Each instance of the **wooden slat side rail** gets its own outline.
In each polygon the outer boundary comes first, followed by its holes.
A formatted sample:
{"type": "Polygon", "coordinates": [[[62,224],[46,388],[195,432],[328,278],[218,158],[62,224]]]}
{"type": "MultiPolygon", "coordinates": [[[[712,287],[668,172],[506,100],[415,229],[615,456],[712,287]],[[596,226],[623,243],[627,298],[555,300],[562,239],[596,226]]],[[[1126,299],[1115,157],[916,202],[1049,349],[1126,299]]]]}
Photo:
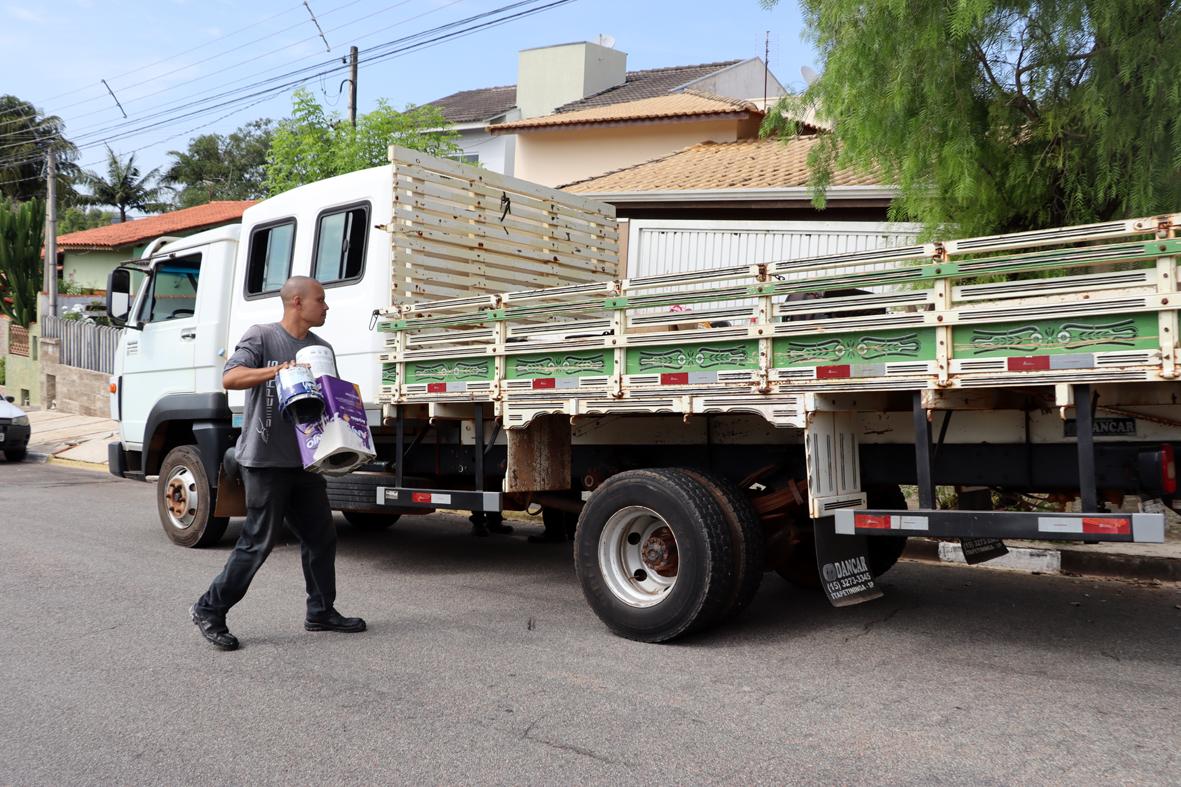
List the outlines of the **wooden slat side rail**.
{"type": "Polygon", "coordinates": [[[744,266],[679,275],[490,294],[483,301],[459,298],[441,303],[438,313],[427,303],[406,304],[390,313],[385,328],[414,350],[412,358],[445,386],[409,380],[387,387],[387,401],[431,401],[433,397],[495,400],[510,429],[541,413],[594,414],[609,412],[758,412],[777,425],[799,426],[799,403],[808,392],[875,391],[1173,381],[1181,376],[1175,335],[1181,301],[1176,284],[1181,214],[744,266]]]}

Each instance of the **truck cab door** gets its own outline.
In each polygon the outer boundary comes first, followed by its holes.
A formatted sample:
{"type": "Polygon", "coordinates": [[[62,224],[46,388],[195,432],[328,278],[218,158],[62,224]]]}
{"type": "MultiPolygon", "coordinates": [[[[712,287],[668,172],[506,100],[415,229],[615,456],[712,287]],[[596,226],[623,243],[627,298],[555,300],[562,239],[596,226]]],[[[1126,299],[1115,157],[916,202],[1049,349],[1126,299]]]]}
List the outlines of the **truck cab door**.
{"type": "Polygon", "coordinates": [[[155,261],[129,325],[138,324],[139,328],[127,331],[120,384],[123,438],[127,443],[144,444],[146,422],[154,404],[165,396],[178,393],[193,393],[196,389],[197,302],[202,256],[199,252],[155,261]]]}

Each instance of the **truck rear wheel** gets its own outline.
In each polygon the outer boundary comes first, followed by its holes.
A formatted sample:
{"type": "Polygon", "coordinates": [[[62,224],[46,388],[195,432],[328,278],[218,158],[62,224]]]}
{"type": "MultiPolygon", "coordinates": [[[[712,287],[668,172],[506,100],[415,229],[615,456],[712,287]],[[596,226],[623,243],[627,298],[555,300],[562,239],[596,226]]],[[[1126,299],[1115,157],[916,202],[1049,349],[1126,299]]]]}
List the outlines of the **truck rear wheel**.
{"type": "Polygon", "coordinates": [[[711,624],[731,597],[734,583],[730,530],[720,508],[706,486],[682,472],[671,470],[632,470],[612,476],[593,493],[580,515],[575,540],[575,566],[585,597],[597,616],[615,633],[641,642],[663,642],[711,624]]]}
{"type": "Polygon", "coordinates": [[[684,473],[697,481],[709,491],[718,505],[729,528],[732,546],[733,589],[719,613],[718,622],[723,622],[739,615],[750,603],[759,588],[765,568],[765,533],[758,516],[750,500],[736,484],[723,476],[694,469],[684,469],[684,473]]]}
{"type": "Polygon", "coordinates": [[[183,445],[172,449],[166,456],[161,466],[157,483],[157,496],[159,517],[164,531],[173,543],[187,547],[199,547],[213,545],[221,538],[228,524],[228,517],[214,517],[215,493],[211,487],[197,448],[191,445],[183,445]]]}

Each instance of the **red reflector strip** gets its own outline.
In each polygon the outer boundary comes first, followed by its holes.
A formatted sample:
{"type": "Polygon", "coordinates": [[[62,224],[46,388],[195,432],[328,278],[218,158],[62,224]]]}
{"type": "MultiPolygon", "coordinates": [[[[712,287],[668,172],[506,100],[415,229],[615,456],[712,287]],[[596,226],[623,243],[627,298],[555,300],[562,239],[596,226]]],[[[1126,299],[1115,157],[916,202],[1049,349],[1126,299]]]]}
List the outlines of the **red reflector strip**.
{"type": "Polygon", "coordinates": [[[1166,443],[1161,445],[1161,486],[1164,493],[1171,495],[1176,493],[1177,489],[1177,482],[1174,450],[1172,444],[1166,443]]]}
{"type": "Polygon", "coordinates": [[[428,393],[445,393],[447,389],[447,384],[444,382],[438,382],[434,383],[428,383],[427,387],[428,393]]]}
{"type": "Polygon", "coordinates": [[[854,521],[855,527],[861,529],[891,529],[891,515],[882,515],[854,514],[854,521]]]}
{"type": "Polygon", "coordinates": [[[820,366],[816,367],[816,379],[842,379],[851,377],[851,369],[850,365],[833,365],[831,366],[820,366]]]}
{"type": "Polygon", "coordinates": [[[686,385],[689,381],[689,377],[688,373],[681,372],[683,373],[664,373],[660,375],[660,385],[686,385]]]}
{"type": "Polygon", "coordinates": [[[554,389],[556,386],[556,378],[537,378],[532,380],[532,387],[534,390],[543,389],[554,389]]]}
{"type": "Polygon", "coordinates": [[[432,496],[430,493],[420,492],[414,492],[411,496],[412,502],[419,503],[432,503],[432,496]]]}
{"type": "Polygon", "coordinates": [[[1082,521],[1083,533],[1092,534],[1131,535],[1131,524],[1129,518],[1104,518],[1084,517],[1082,521]]]}
{"type": "Polygon", "coordinates": [[[1007,371],[1042,371],[1050,369],[1050,356],[1031,356],[1027,357],[1009,357],[1007,360],[1007,371]]]}

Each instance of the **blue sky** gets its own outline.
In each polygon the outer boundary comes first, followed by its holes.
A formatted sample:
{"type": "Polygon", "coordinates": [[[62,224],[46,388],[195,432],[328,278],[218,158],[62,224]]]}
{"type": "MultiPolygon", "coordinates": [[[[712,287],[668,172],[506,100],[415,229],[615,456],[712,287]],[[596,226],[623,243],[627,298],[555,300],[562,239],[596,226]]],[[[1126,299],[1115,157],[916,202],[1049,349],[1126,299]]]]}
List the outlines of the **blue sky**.
{"type": "MultiPolygon", "coordinates": [[[[399,107],[409,103],[423,103],[459,90],[514,83],[519,49],[613,36],[616,48],[627,53],[629,70],[762,56],[765,31],[771,31],[771,69],[787,87],[801,87],[800,66],[816,66],[812,48],[801,40],[800,15],[796,3],[786,0],[770,12],[753,0],[578,0],[525,18],[373,64],[365,65],[366,48],[507,5],[514,0],[308,0],[332,49],[327,51],[301,0],[169,0],[110,2],[99,0],[0,0],[0,93],[11,93],[65,119],[68,137],[85,145],[79,163],[101,169],[105,140],[120,155],[134,150],[145,169],[166,164],[168,149],[181,149],[198,133],[227,132],[257,117],[283,118],[290,108],[290,92],[217,110],[195,103],[198,99],[348,54],[350,44],[361,48],[362,65],[358,81],[360,112],[368,111],[380,97],[399,107]],[[103,85],[107,81],[131,117],[128,127],[103,85]],[[200,110],[200,114],[181,119],[175,113],[200,110]]],[[[308,82],[320,101],[344,114],[348,100],[340,92],[341,73],[308,82]]]]}

